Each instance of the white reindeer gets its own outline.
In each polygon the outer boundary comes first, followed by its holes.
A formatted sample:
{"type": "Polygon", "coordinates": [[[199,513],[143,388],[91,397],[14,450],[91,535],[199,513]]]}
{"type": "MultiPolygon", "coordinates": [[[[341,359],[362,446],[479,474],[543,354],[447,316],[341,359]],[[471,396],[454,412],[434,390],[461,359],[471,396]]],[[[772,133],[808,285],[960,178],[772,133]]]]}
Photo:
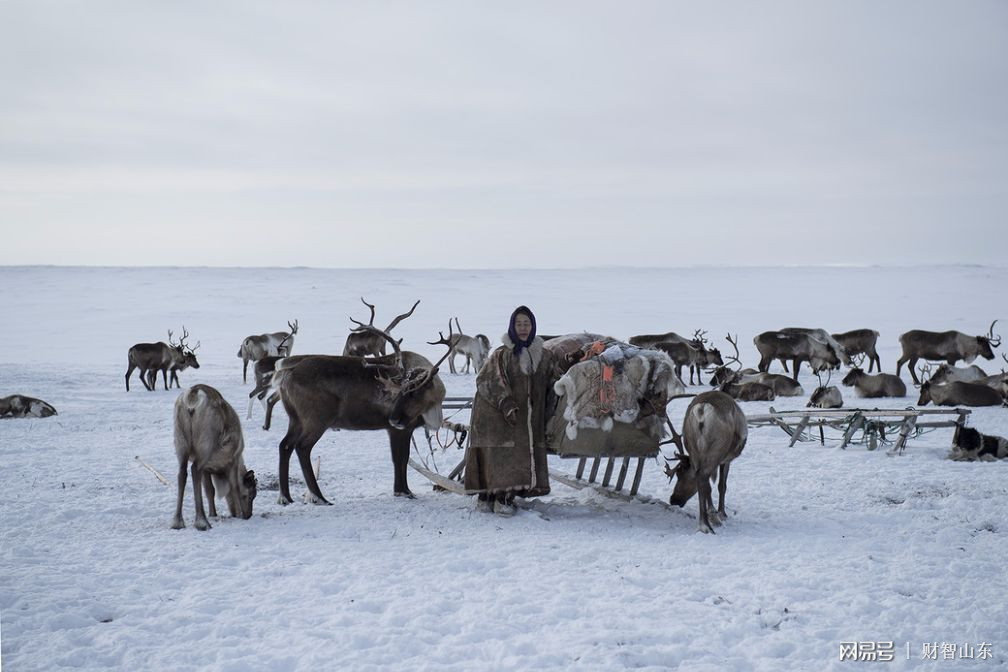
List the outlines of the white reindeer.
{"type": "Polygon", "coordinates": [[[291,354],[294,342],[294,337],[298,330],[298,322],[296,318],[293,323],[287,321],[291,332],[278,332],[249,336],[244,339],[236,355],[243,359],[243,382],[247,382],[247,369],[249,361],[257,361],[265,357],[286,356],[291,354]]]}
{"type": "Polygon", "coordinates": [[[252,516],[252,505],[257,486],[254,472],[246,469],[243,459],[244,442],[240,421],[235,411],[215,388],[200,383],[183,391],[174,404],[174,441],[179,464],[177,502],[171,529],[185,528],[182,509],[187,477],[187,466],[191,463],[196,517],[194,525],[198,530],[209,530],[211,526],[204,511],[202,495],[205,488],[209,503],[210,517],[216,517],[215,488],[223,493],[232,516],[247,519],[252,516]]]}

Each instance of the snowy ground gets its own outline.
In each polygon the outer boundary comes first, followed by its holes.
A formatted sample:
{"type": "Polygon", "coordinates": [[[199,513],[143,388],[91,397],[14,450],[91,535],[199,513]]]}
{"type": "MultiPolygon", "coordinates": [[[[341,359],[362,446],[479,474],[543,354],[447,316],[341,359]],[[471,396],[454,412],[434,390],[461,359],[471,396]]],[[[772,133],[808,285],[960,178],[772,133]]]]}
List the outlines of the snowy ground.
{"type": "MultiPolygon", "coordinates": [[[[732,470],[728,496],[731,518],[716,536],[697,534],[695,498],[683,510],[616,501],[554,483],[553,492],[510,519],[475,512],[468,498],[432,492],[424,478],[410,472],[414,501],[395,498],[385,433],[330,432],[318,443],[322,489],[335,506],[277,505],[275,490],[261,489],[251,521],[220,519],[207,534],[192,529],[191,491],[187,491],[185,531],[169,530],[175,493],[134,460],[138,455],[172,479],[175,472],[170,411],[177,392],[124,391],[126,351],[135,342],[162,340],[183,323],[200,342],[200,370],[182,373],[183,385],[201,382],[218,387],[244,417],[246,393],[235,353],[243,337],[301,321],[294,352],[340,352],[351,314],[366,317],[359,295],[377,303],[381,326],[421,298],[416,314],[395,330],[407,346],[432,356],[438,349],[425,345],[456,314],[467,332],[485,332],[496,343],[515,304],[527,302],[537,313],[541,333],[593,330],[624,338],[636,333],[707,329],[712,338],[738,332],[744,362],[755,364],[754,334],[787,325],[878,329],[883,368],[894,372],[898,333],[914,327],[982,333],[1004,310],[1008,269],[985,267],[532,271],[394,271],[0,268],[0,312],[7,341],[0,359],[0,395],[22,392],[56,405],[57,418],[0,420],[2,543],[0,551],[0,619],[3,665],[9,670],[87,670],[536,669],[844,670],[864,665],[840,659],[841,642],[893,642],[895,660],[871,669],[992,669],[1008,662],[1006,560],[1008,526],[1008,463],[961,463],[944,460],[952,432],[936,431],[913,440],[903,456],[807,443],[791,448],[780,430],[756,429],[732,470]],[[948,660],[941,643],[974,649],[971,661],[957,648],[948,660]],[[933,643],[938,660],[921,658],[933,643]]],[[[280,408],[272,432],[261,431],[262,411],[245,423],[247,463],[267,488],[276,478],[277,444],[287,423],[280,408]]],[[[985,432],[1008,435],[1008,410],[977,409],[970,422],[985,432]]],[[[641,492],[665,499],[671,490],[656,463],[646,467],[641,492]]],[[[444,375],[450,394],[471,395],[475,377],[444,375]]],[[[805,406],[799,398],[773,402],[777,409],[805,406]]],[[[436,457],[441,468],[462,458],[456,452],[436,457]]],[[[676,401],[670,414],[679,421],[687,402],[676,401]]],[[[889,407],[912,406],[916,397],[890,401],[889,407]]],[[[769,404],[745,404],[747,414],[762,412],[769,404]]]]}

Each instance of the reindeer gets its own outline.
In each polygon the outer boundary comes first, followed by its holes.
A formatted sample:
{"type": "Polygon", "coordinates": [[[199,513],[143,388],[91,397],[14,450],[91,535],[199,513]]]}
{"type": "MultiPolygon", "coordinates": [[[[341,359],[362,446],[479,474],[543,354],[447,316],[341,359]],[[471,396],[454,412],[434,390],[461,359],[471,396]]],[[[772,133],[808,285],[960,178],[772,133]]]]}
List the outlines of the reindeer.
{"type": "MultiPolygon", "coordinates": [[[[289,488],[289,463],[292,452],[297,454],[308,491],[308,500],[315,504],[330,504],[321,493],[311,465],[311,451],[327,429],[386,430],[389,436],[394,470],[394,495],[413,497],[408,487],[406,470],[413,430],[422,425],[436,431],[442,424],[441,405],[445,395],[445,386],[438,376],[438,367],[451,353],[450,347],[435,365],[416,353],[400,351],[399,343],[386,332],[352,319],[364,331],[383,339],[394,348],[394,356],[369,357],[309,355],[290,366],[282,359],[273,375],[272,386],[278,390],[289,418],[288,431],[279,444],[279,504],[292,503],[289,488]]],[[[452,326],[449,320],[449,343],[452,338],[452,326]]]]}
{"type": "Polygon", "coordinates": [[[681,372],[683,366],[689,366],[690,374],[689,385],[693,384],[694,370],[696,373],[698,386],[703,384],[699,369],[711,366],[719,367],[724,365],[720,351],[715,348],[708,348],[709,342],[705,339],[706,331],[697,328],[692,339],[687,339],[673,332],[657,335],[639,335],[630,337],[628,343],[642,348],[664,351],[676,364],[676,374],[682,379],[681,372]]]}
{"type": "Polygon", "coordinates": [[[392,329],[405,319],[412,315],[420,301],[418,299],[409,311],[396,317],[383,332],[374,327],[375,305],[367,303],[362,296],[361,301],[370,308],[371,313],[369,322],[366,326],[372,328],[367,330],[355,329],[348,335],[343,352],[343,356],[365,357],[370,356],[384,356],[386,352],[386,341],[378,333],[391,334],[392,329]]]}
{"type": "Polygon", "coordinates": [[[298,321],[296,318],[293,323],[288,320],[289,332],[275,332],[249,336],[244,339],[236,355],[243,360],[243,383],[247,383],[247,369],[249,361],[256,362],[266,357],[285,356],[292,354],[294,338],[298,330],[298,321]]]}
{"type": "Polygon", "coordinates": [[[843,402],[841,391],[835,386],[829,385],[832,373],[831,369],[827,374],[827,379],[824,383],[820,372],[816,374],[820,385],[814,390],[806,407],[827,408],[842,408],[843,402]]]}
{"type": "MultiPolygon", "coordinates": [[[[719,389],[735,399],[743,401],[772,401],[778,396],[798,396],[803,394],[803,390],[797,382],[786,376],[757,372],[751,369],[733,371],[726,366],[716,369],[713,378],[720,381],[719,389]]],[[[728,363],[741,367],[737,342],[737,335],[734,341],[730,333],[726,338],[733,348],[735,355],[729,355],[728,363]]]]}
{"type": "Polygon", "coordinates": [[[920,392],[918,405],[924,406],[931,402],[938,406],[966,406],[973,407],[998,406],[1006,404],[1004,385],[1001,389],[996,389],[984,384],[957,381],[938,385],[932,383],[928,376],[931,367],[926,365],[920,368],[921,379],[925,379],[918,385],[920,392]]]}
{"type": "Polygon", "coordinates": [[[194,524],[197,530],[205,531],[211,528],[204,510],[202,495],[205,488],[209,504],[210,517],[217,517],[215,498],[217,489],[223,493],[232,517],[248,519],[252,516],[252,504],[257,492],[257,485],[254,472],[246,469],[243,459],[244,442],[240,421],[236,413],[216,389],[206,385],[199,384],[183,391],[176,400],[174,407],[174,441],[179,465],[176,510],[171,526],[173,530],[185,528],[182,511],[187,475],[187,466],[191,463],[196,518],[194,524]]]}
{"type": "Polygon", "coordinates": [[[876,344],[880,332],[869,329],[859,329],[846,332],[833,334],[832,338],[843,347],[847,357],[846,364],[850,364],[850,358],[860,354],[865,354],[869,361],[868,373],[872,373],[873,367],[877,366],[877,370],[881,372],[880,359],[876,350],[876,344]]]}
{"type": "Polygon", "coordinates": [[[453,344],[442,343],[452,348],[452,352],[449,356],[448,361],[451,374],[457,373],[454,362],[456,355],[461,354],[465,356],[465,373],[470,373],[470,363],[473,367],[473,372],[477,372],[481,369],[487,358],[490,350],[489,338],[482,334],[478,334],[474,337],[463,334],[459,322],[455,317],[455,322],[458,332],[454,337],[453,344]]]}
{"type": "Polygon", "coordinates": [[[958,331],[933,332],[922,330],[911,330],[901,335],[899,339],[902,349],[902,354],[897,363],[897,376],[904,362],[908,364],[915,386],[920,384],[915,369],[919,359],[938,361],[944,361],[951,366],[961,359],[970,365],[978,356],[990,360],[994,359],[993,348],[999,347],[1002,338],[994,335],[993,328],[998,320],[994,320],[990,326],[988,334],[983,336],[970,336],[958,331]]]}
{"type": "Polygon", "coordinates": [[[719,391],[708,391],[697,396],[686,410],[681,441],[685,446],[685,453],[680,450],[675,455],[678,464],[673,469],[666,463],[666,473],[670,479],[676,478],[676,484],[669,503],[682,507],[697,491],[699,505],[698,526],[699,532],[714,533],[713,526],[718,526],[726,519],[725,498],[730,463],[741,454],[747,440],[747,425],[745,416],[736,402],[729,396],[719,391]],[[717,511],[713,509],[711,482],[716,474],[718,478],[719,501],[717,511]]]}
{"type": "Polygon", "coordinates": [[[53,406],[42,400],[27,396],[16,394],[0,398],[0,417],[31,417],[42,418],[57,415],[57,411],[53,406]]]}
{"type": "Polygon", "coordinates": [[[795,329],[784,331],[767,331],[756,336],[753,340],[761,358],[758,368],[760,372],[768,372],[769,365],[775,359],[780,360],[791,359],[793,366],[793,379],[797,382],[801,362],[808,361],[813,371],[820,371],[827,368],[839,367],[842,355],[826,340],[821,339],[811,333],[800,333],[795,329]]]}
{"type": "Polygon", "coordinates": [[[906,384],[896,375],[882,373],[871,375],[865,373],[861,366],[864,360],[864,354],[853,359],[853,367],[841,381],[844,386],[854,386],[858,395],[862,398],[905,397],[907,393],[906,384]]]}
{"type": "Polygon", "coordinates": [[[168,331],[169,343],[138,343],[128,350],[128,369],[125,375],[126,390],[129,391],[130,378],[134,370],[139,369],[140,381],[149,392],[154,390],[157,372],[162,371],[165,389],[169,389],[167,371],[172,370],[172,381],[177,383],[177,371],[188,367],[199,368],[199,364],[195,356],[195,349],[189,349],[185,342],[188,332],[183,325],[183,335],[179,343],[174,343],[172,330],[168,331]]]}

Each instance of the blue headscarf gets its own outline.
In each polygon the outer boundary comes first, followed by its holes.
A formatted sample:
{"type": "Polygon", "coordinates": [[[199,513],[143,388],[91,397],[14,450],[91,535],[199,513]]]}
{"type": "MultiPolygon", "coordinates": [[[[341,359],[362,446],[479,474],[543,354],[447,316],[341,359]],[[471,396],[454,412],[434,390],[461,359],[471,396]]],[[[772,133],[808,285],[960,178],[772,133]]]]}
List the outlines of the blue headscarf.
{"type": "Polygon", "coordinates": [[[536,320],[534,315],[528,307],[522,305],[515,309],[510,318],[508,330],[508,335],[514,345],[513,351],[515,355],[519,355],[523,349],[529,347],[532,343],[536,336],[536,320]],[[527,340],[520,340],[515,329],[515,319],[519,314],[524,314],[530,319],[532,327],[531,331],[527,340]]]}

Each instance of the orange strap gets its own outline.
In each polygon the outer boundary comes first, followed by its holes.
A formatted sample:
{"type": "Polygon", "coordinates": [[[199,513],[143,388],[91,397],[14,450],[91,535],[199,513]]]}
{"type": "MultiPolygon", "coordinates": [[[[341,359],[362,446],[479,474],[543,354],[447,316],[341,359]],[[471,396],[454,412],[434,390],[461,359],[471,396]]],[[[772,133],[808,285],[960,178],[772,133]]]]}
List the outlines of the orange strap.
{"type": "Polygon", "coordinates": [[[601,383],[599,393],[600,410],[604,413],[610,413],[612,409],[612,405],[616,399],[616,393],[613,378],[614,371],[612,366],[601,363],[601,383]]]}

